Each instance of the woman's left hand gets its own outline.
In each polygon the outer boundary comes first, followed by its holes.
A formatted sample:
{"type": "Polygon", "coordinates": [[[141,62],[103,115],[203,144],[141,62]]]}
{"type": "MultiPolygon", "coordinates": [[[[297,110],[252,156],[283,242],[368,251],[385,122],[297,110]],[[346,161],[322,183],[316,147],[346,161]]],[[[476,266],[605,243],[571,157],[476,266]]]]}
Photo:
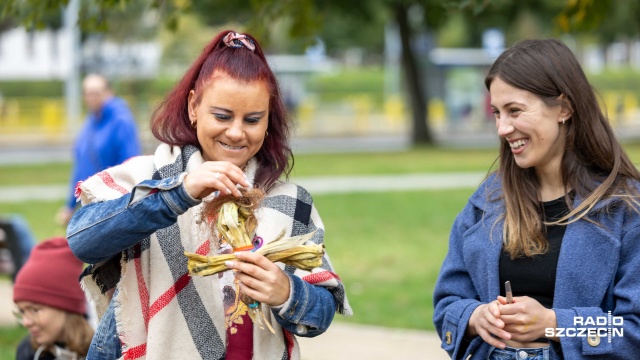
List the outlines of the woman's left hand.
{"type": "Polygon", "coordinates": [[[273,306],[277,306],[284,303],[288,300],[290,292],[290,286],[289,279],[285,273],[275,264],[262,255],[254,252],[236,252],[237,261],[230,261],[226,263],[228,267],[237,271],[236,278],[240,283],[240,290],[249,297],[257,301],[273,306]]]}
{"type": "Polygon", "coordinates": [[[506,304],[506,297],[498,296],[499,307],[500,311],[500,318],[505,324],[504,330],[508,332],[512,335],[512,340],[523,342],[530,342],[545,337],[545,328],[556,328],[556,317],[554,311],[546,308],[534,299],[527,296],[518,297],[514,297],[514,302],[511,304],[506,304]]]}

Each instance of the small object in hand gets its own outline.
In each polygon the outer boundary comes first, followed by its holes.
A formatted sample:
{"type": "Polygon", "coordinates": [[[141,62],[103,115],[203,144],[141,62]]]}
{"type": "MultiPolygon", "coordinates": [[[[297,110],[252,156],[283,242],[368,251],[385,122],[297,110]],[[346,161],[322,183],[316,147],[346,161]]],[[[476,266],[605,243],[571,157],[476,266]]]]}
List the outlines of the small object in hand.
{"type": "Polygon", "coordinates": [[[512,304],[513,302],[513,295],[510,283],[510,281],[506,281],[505,284],[505,288],[506,300],[507,304],[512,304]]]}

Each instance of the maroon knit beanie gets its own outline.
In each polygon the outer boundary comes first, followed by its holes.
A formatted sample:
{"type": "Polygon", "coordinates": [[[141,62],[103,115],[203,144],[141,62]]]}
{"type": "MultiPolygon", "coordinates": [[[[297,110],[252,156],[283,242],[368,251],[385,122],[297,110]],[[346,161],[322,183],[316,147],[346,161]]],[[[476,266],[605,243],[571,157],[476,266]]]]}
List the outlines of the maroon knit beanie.
{"type": "Polygon", "coordinates": [[[13,290],[13,301],[27,301],[83,315],[86,315],[86,300],[79,283],[79,277],[83,269],[84,264],[73,255],[65,238],[58,237],[47,240],[34,247],[27,261],[17,274],[13,290]]]}

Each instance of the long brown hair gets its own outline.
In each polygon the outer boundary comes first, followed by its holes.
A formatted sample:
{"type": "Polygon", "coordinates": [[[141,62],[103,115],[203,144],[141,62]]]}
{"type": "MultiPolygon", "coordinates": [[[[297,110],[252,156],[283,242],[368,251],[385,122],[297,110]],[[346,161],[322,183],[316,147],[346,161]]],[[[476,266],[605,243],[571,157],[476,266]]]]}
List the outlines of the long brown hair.
{"type": "MultiPolygon", "coordinates": [[[[83,315],[67,312],[66,312],[66,318],[62,333],[59,342],[63,343],[66,349],[74,352],[82,357],[86,357],[92,339],[94,334],[94,330],[83,315]]],[[[34,338],[31,338],[31,346],[35,351],[40,345],[36,343],[34,338]]],[[[51,352],[49,348],[45,350],[51,352]]]]}
{"type": "MultiPolygon", "coordinates": [[[[584,218],[590,221],[586,216],[599,201],[618,195],[631,207],[638,205],[638,192],[631,180],[640,181],[640,174],[632,163],[615,137],[612,129],[598,102],[594,91],[575,56],[565,44],[555,39],[523,40],[502,53],[494,63],[485,79],[485,86],[489,90],[492,83],[498,77],[510,85],[537,95],[548,106],[564,106],[571,110],[570,120],[563,124],[566,128],[566,146],[561,163],[562,180],[566,190],[571,189],[582,202],[573,209],[568,195],[564,196],[570,210],[568,215],[551,224],[569,224],[584,218]]],[[[548,242],[545,236],[538,182],[534,168],[524,169],[518,167],[507,142],[503,140],[500,149],[498,175],[502,182],[502,200],[505,206],[503,236],[504,247],[513,258],[541,254],[547,252],[548,242]]]]}

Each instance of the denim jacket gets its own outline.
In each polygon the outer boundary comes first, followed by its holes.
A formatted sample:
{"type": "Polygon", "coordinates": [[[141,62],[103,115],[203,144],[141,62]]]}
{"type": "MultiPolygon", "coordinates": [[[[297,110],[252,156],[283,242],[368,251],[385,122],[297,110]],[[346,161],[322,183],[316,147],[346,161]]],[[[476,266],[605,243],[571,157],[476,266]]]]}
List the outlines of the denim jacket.
{"type": "MultiPolygon", "coordinates": [[[[67,229],[67,235],[70,247],[76,256],[87,263],[94,264],[104,261],[131,247],[157,230],[171,225],[177,221],[178,216],[184,213],[191,207],[199,204],[200,200],[193,199],[187,192],[182,181],[186,173],[161,180],[145,180],[128,193],[117,199],[88,204],[79,209],[71,220],[67,229]]],[[[328,289],[310,284],[295,276],[288,274],[290,280],[291,290],[289,299],[281,306],[272,308],[275,318],[284,329],[298,336],[313,337],[323,333],[331,323],[336,309],[335,299],[328,289]]],[[[113,301],[100,321],[91,345],[89,359],[112,359],[119,356],[120,344],[116,332],[113,301]]]]}
{"type": "MultiPolygon", "coordinates": [[[[576,319],[606,319],[609,313],[623,319],[624,336],[610,339],[604,337],[570,336],[560,337],[560,342],[550,341],[550,359],[638,359],[640,344],[640,214],[638,209],[629,209],[614,198],[598,202],[590,212],[589,218],[597,223],[583,219],[567,225],[559,256],[552,309],[556,312],[557,328],[563,329],[576,328],[576,319]]],[[[434,291],[434,325],[442,341],[442,347],[454,359],[486,359],[491,347],[478,336],[467,338],[465,334],[471,314],[480,304],[494,301],[500,292],[499,273],[499,257],[502,250],[502,234],[504,206],[502,201],[488,201],[489,194],[497,199],[501,194],[500,183],[492,174],[470,198],[468,203],[456,219],[451,230],[448,253],[444,260],[434,291]]],[[[585,324],[584,328],[598,329],[598,324],[585,324]]],[[[576,196],[574,208],[583,200],[576,196]]]]}

